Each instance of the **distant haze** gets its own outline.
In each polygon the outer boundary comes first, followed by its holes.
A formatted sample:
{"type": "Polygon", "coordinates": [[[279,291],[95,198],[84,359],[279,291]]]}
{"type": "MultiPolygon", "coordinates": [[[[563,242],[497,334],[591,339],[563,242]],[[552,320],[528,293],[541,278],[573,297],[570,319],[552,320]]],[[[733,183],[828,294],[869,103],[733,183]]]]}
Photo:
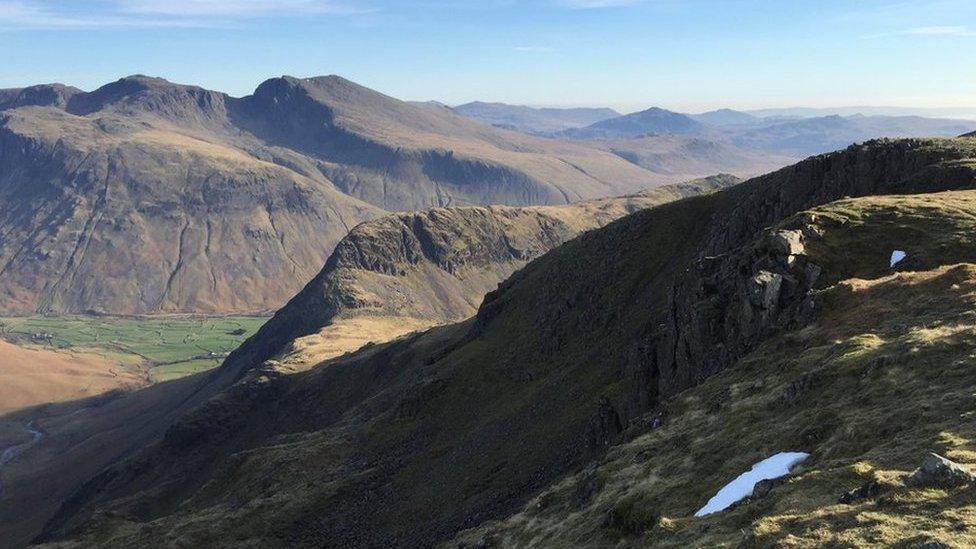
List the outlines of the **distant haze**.
{"type": "Polygon", "coordinates": [[[608,107],[627,113],[655,106],[681,112],[700,112],[725,107],[743,110],[776,107],[838,107],[852,105],[947,108],[976,107],[976,75],[970,70],[976,38],[976,4],[970,0],[797,0],[785,3],[765,0],[538,0],[534,1],[386,0],[194,0],[105,0],[94,2],[21,0],[0,2],[0,58],[4,59],[0,89],[56,81],[89,90],[125,74],[151,74],[244,96],[269,75],[290,74],[305,76],[337,74],[405,100],[437,100],[453,106],[479,100],[524,105],[608,107]]]}

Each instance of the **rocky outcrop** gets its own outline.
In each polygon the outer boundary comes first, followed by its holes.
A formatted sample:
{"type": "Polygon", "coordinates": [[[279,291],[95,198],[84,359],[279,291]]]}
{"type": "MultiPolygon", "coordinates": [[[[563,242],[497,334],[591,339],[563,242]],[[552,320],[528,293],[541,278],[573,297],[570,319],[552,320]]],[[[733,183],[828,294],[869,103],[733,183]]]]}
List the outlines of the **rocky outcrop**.
{"type": "Polygon", "coordinates": [[[756,241],[753,235],[798,211],[845,197],[892,193],[915,193],[957,188],[971,188],[976,182],[970,159],[973,150],[946,140],[943,147],[922,139],[857,144],[841,154],[821,155],[767,176],[760,177],[723,195],[729,199],[711,218],[717,221],[704,240],[704,246],[687,274],[677,277],[668,295],[670,314],[661,331],[651,338],[649,364],[659,373],[659,397],[663,398],[685,388],[701,378],[724,369],[773,332],[804,322],[815,306],[809,295],[822,270],[803,255],[803,233],[797,230],[768,232],[756,241]]]}

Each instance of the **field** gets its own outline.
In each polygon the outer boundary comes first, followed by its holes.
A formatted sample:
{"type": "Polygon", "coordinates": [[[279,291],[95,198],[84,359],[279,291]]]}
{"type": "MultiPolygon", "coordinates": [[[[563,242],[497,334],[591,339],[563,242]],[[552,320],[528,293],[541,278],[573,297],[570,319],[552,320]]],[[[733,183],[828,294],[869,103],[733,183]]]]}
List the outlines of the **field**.
{"type": "Polygon", "coordinates": [[[0,317],[0,337],[13,343],[50,349],[91,351],[124,364],[141,364],[148,370],[151,381],[156,382],[173,379],[215,367],[231,351],[252,334],[267,320],[263,317],[183,317],[161,318],[57,316],[31,316],[27,317],[0,317]]]}

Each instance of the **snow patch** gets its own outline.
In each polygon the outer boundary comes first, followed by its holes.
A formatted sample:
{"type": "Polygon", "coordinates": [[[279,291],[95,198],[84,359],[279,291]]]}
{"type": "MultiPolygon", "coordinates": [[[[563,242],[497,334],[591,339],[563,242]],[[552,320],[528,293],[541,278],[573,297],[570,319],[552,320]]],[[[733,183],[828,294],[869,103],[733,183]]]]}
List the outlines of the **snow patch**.
{"type": "Polygon", "coordinates": [[[752,495],[755,486],[759,481],[779,478],[788,475],[795,466],[809,457],[809,453],[797,452],[781,452],[755,464],[751,470],[742,474],[726,485],[700,509],[694,514],[697,518],[725,510],[733,504],[752,495]]]}
{"type": "Polygon", "coordinates": [[[890,267],[894,268],[893,267],[907,257],[906,252],[901,250],[894,250],[891,255],[890,263],[890,267]]]}

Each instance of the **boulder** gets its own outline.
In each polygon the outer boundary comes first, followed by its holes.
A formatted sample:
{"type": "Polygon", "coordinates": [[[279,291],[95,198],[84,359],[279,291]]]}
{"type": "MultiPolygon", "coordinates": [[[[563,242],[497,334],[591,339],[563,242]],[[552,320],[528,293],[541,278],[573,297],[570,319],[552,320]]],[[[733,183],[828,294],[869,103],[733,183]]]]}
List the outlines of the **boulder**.
{"type": "Polygon", "coordinates": [[[963,466],[935,453],[928,453],[923,459],[920,468],[916,470],[908,477],[906,484],[913,486],[959,486],[976,481],[976,475],[963,466]]]}
{"type": "Polygon", "coordinates": [[[802,240],[802,233],[798,230],[781,230],[771,234],[769,238],[769,247],[776,255],[793,256],[803,254],[805,249],[802,240]]]}

